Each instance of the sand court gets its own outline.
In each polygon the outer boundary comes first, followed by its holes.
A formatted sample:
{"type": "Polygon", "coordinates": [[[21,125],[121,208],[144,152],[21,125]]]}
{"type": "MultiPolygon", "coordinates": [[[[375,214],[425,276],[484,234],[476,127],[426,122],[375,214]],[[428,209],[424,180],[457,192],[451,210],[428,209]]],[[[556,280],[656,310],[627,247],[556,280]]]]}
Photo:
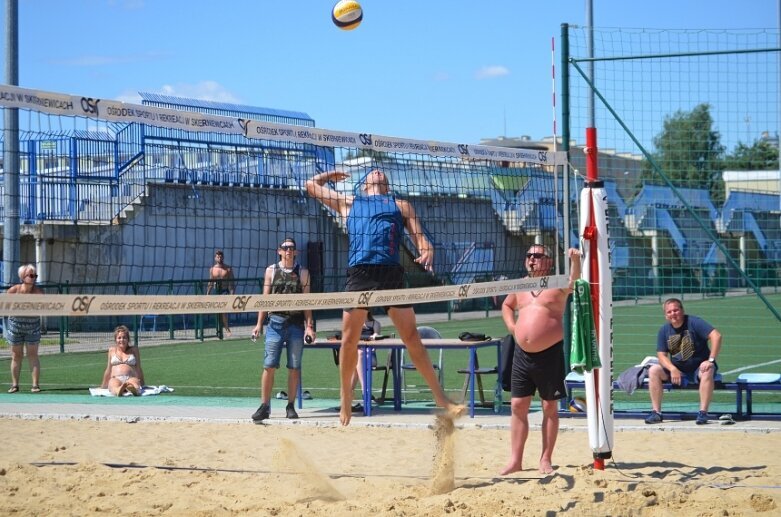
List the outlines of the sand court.
{"type": "Polygon", "coordinates": [[[542,515],[561,512],[600,515],[776,515],[781,509],[781,435],[775,422],[742,422],[729,426],[696,426],[688,421],[653,428],[632,422],[617,422],[615,458],[604,471],[593,471],[587,436],[580,422],[564,418],[554,458],[555,473],[543,477],[536,469],[540,451],[540,431],[534,414],[522,472],[506,477],[497,476],[509,453],[509,432],[498,423],[502,418],[448,421],[433,414],[416,415],[414,423],[355,418],[354,426],[337,427],[336,415],[262,425],[242,421],[133,418],[92,415],[88,418],[59,415],[33,415],[29,406],[25,415],[8,416],[9,405],[1,404],[6,416],[0,417],[0,432],[5,437],[0,458],[0,513],[23,515],[61,514],[184,515],[242,514],[291,516],[296,515],[542,515]]]}

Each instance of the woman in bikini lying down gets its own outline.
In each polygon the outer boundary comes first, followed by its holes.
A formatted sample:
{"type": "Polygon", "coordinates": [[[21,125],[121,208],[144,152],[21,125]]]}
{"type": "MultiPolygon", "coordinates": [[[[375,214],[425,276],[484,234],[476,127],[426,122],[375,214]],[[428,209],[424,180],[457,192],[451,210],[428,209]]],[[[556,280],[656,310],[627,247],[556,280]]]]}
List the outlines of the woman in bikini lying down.
{"type": "Polygon", "coordinates": [[[139,348],[131,346],[129,330],[125,325],[116,326],[114,333],[116,346],[109,348],[107,366],[105,370],[101,387],[108,388],[113,395],[121,396],[128,392],[134,395],[139,395],[144,382],[144,377],[142,368],[139,348]]]}

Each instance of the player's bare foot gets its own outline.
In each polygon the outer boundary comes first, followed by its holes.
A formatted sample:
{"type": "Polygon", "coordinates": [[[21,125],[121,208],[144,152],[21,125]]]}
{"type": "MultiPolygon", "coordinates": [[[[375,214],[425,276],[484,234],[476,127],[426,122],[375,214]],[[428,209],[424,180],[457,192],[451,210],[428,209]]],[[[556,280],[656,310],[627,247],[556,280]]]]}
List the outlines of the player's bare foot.
{"type": "Polygon", "coordinates": [[[503,476],[522,471],[522,464],[511,461],[500,471],[500,475],[503,476]]]}
{"type": "Polygon", "coordinates": [[[130,393],[135,396],[138,396],[139,392],[135,385],[128,383],[126,387],[126,390],[130,393]]]}
{"type": "Polygon", "coordinates": [[[455,420],[465,415],[466,413],[466,406],[460,404],[449,403],[445,407],[446,414],[451,418],[455,420]]]}
{"type": "Polygon", "coordinates": [[[224,330],[227,337],[231,337],[232,335],[232,331],[228,328],[226,327],[224,330]]]}
{"type": "Polygon", "coordinates": [[[352,414],[352,392],[343,392],[341,395],[340,418],[340,422],[342,426],[347,426],[350,422],[352,414]]]}
{"type": "Polygon", "coordinates": [[[554,472],[554,469],[551,462],[549,460],[545,460],[541,459],[540,461],[539,468],[539,472],[542,474],[550,474],[554,472]]]}
{"type": "Polygon", "coordinates": [[[340,411],[340,422],[342,426],[347,426],[350,422],[352,414],[352,406],[348,403],[346,404],[342,404],[340,411]]]}

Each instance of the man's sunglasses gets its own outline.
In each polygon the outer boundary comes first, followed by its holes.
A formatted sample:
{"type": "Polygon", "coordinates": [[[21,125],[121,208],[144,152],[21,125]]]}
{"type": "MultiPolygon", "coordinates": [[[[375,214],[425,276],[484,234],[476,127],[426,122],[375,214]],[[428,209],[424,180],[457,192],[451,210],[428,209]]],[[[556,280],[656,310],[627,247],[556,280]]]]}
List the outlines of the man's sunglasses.
{"type": "Polygon", "coordinates": [[[539,260],[548,256],[543,253],[527,253],[525,258],[529,259],[533,258],[539,260]]]}
{"type": "Polygon", "coordinates": [[[281,250],[285,251],[289,250],[294,251],[296,250],[296,246],[294,245],[281,245],[280,248],[281,250]]]}

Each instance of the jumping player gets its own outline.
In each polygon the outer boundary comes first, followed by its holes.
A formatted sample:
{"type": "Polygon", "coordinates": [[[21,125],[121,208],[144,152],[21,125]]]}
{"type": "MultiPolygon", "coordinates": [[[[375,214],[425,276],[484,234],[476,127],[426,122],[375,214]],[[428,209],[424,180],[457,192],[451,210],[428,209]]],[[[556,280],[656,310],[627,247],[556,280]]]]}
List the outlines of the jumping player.
{"type": "MultiPolygon", "coordinates": [[[[433,271],[434,248],[427,238],[411,204],[405,200],[395,198],[390,192],[388,179],[382,171],[375,169],[366,176],[364,186],[366,196],[353,196],[339,193],[327,186],[327,182],[342,181],[350,176],[346,173],[334,171],[319,174],[307,181],[306,188],[309,195],[337,213],[345,220],[349,239],[349,251],[347,291],[402,289],[404,271],[400,261],[403,230],[407,229],[420,255],[414,260],[428,271],[433,271]]],[[[415,366],[430,387],[437,405],[444,408],[454,418],[464,413],[464,407],[449,400],[440,385],[430,359],[417,330],[414,309],[409,305],[397,305],[388,308],[388,313],[408,351],[415,366]]],[[[357,346],[368,310],[363,308],[344,309],[340,358],[341,403],[340,422],[345,426],[350,423],[352,412],[352,380],[358,360],[357,346]]]]}

